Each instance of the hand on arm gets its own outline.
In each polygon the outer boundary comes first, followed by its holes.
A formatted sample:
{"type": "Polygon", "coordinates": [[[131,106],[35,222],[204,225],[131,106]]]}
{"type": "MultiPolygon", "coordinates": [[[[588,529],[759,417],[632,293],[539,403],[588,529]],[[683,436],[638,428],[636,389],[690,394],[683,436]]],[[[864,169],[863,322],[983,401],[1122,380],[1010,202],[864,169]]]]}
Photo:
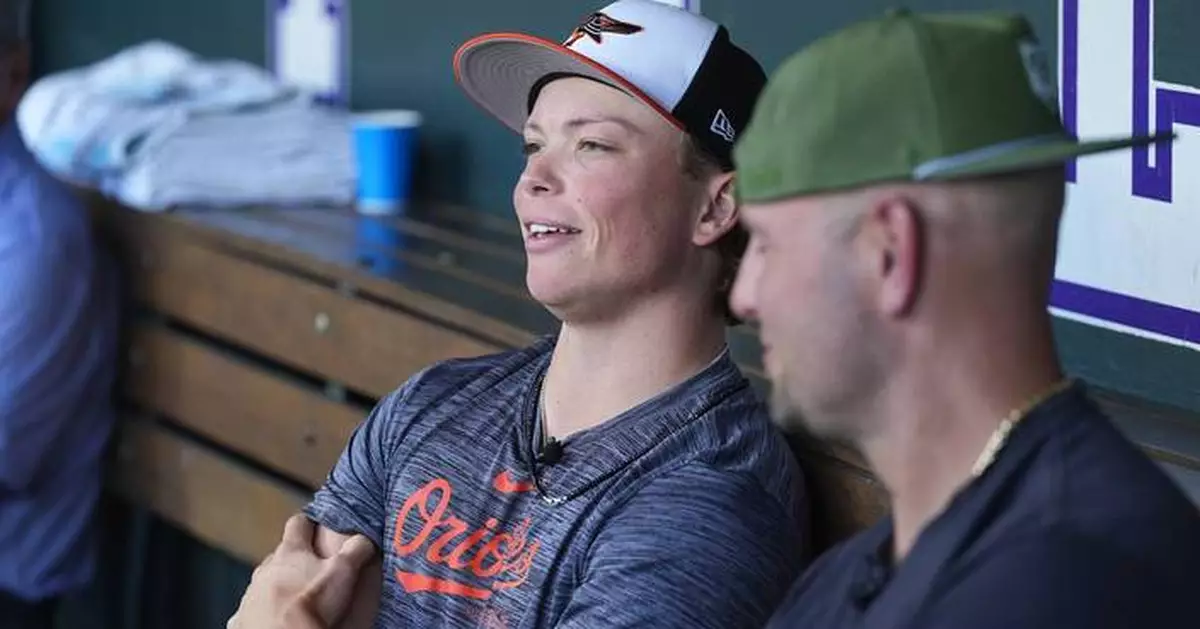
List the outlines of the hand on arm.
{"type": "MultiPolygon", "coordinates": [[[[338,629],[371,629],[378,614],[382,592],[382,557],[373,551],[371,559],[359,570],[356,584],[345,615],[338,624],[330,627],[338,629]]],[[[321,525],[317,531],[314,545],[317,556],[323,558],[335,557],[352,541],[363,536],[350,536],[337,533],[321,525]]]]}
{"type": "MultiPolygon", "coordinates": [[[[336,531],[359,532],[370,538],[373,550],[379,546],[384,528],[384,513],[387,500],[387,483],[388,457],[396,435],[397,421],[394,411],[405,393],[404,388],[381,401],[354,433],[324,485],[305,510],[310,519],[319,523],[310,542],[310,551],[316,559],[329,559],[337,556],[355,536],[336,531]]],[[[356,573],[354,589],[346,603],[344,614],[336,625],[326,625],[323,629],[371,629],[379,610],[382,593],[382,557],[376,552],[356,573]]]]}
{"type": "Polygon", "coordinates": [[[335,548],[331,537],[324,541],[328,554],[324,557],[318,556],[314,547],[314,524],[303,515],[295,515],[287,522],[281,542],[256,569],[237,611],[227,624],[228,629],[332,629],[339,626],[349,615],[362,570],[377,554],[375,547],[368,539],[361,535],[344,538],[335,548]]]}

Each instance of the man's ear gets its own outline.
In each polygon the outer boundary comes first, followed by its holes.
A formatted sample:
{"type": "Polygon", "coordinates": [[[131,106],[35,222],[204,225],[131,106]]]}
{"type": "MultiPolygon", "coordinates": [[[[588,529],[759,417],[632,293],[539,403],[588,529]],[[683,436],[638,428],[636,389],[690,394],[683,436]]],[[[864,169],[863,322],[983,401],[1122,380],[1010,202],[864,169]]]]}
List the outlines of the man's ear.
{"type": "Polygon", "coordinates": [[[713,244],[736,226],[739,216],[739,209],[735,193],[735,175],[732,171],[711,177],[707,183],[704,198],[705,204],[700,213],[693,234],[693,243],[701,247],[713,244]]]}
{"type": "Polygon", "coordinates": [[[876,200],[869,210],[863,225],[859,249],[866,259],[868,272],[877,288],[877,305],[886,316],[899,318],[906,316],[912,311],[921,289],[925,251],[924,230],[919,209],[913,199],[901,194],[889,194],[876,200]]]}

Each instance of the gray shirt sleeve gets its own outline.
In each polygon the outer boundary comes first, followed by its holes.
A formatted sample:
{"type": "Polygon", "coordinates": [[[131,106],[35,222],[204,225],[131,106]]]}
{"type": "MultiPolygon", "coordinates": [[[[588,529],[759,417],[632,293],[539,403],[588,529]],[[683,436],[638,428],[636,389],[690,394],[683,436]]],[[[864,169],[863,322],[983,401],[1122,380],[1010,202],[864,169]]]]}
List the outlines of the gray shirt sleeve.
{"type": "Polygon", "coordinates": [[[751,476],[718,471],[694,462],[653,480],[612,516],[595,539],[579,584],[557,627],[563,629],[642,627],[704,629],[762,628],[803,566],[803,531],[778,530],[777,522],[792,520],[783,514],[784,509],[751,476]]]}
{"type": "Polygon", "coordinates": [[[324,483],[304,510],[310,519],[336,532],[347,535],[357,533],[365,535],[382,549],[385,526],[388,468],[388,460],[397,440],[399,419],[396,414],[403,406],[412,383],[411,379],[406,385],[381,400],[367,417],[354,431],[340,457],[324,483]]]}

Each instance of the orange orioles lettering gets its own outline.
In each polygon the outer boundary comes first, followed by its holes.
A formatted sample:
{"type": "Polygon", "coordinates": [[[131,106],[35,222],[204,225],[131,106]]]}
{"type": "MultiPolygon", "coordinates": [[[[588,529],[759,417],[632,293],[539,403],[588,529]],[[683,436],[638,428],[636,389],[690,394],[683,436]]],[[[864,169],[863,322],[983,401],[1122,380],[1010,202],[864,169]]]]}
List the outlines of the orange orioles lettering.
{"type": "MultiPolygon", "coordinates": [[[[486,600],[497,591],[518,587],[526,581],[542,543],[528,536],[532,521],[527,517],[508,532],[501,530],[497,518],[490,518],[481,526],[475,528],[449,511],[453,493],[452,485],[444,478],[432,480],[412,494],[403,504],[397,515],[392,543],[393,550],[399,557],[407,557],[423,551],[424,559],[433,564],[445,566],[462,577],[445,578],[401,570],[395,572],[398,583],[409,593],[428,592],[486,600]],[[410,539],[405,539],[405,529],[411,518],[418,526],[416,533],[410,539]]],[[[528,490],[528,486],[511,482],[511,476],[506,472],[494,483],[496,489],[513,491],[528,490]]]]}

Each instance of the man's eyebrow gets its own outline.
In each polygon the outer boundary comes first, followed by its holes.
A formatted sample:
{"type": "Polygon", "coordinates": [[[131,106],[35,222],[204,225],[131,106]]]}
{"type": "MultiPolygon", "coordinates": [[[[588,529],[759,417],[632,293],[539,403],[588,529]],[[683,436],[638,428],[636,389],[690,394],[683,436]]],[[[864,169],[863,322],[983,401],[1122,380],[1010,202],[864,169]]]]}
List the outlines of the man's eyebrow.
{"type": "Polygon", "coordinates": [[[569,120],[565,125],[568,128],[577,128],[594,124],[611,123],[620,126],[633,133],[638,134],[642,134],[642,129],[627,119],[616,116],[598,116],[596,117],[582,117],[569,120]]]}
{"type": "MultiPolygon", "coordinates": [[[[563,127],[567,129],[574,130],[590,125],[596,124],[607,123],[615,124],[624,128],[628,131],[635,134],[642,134],[643,130],[635,124],[624,118],[616,116],[594,116],[592,117],[583,117],[573,118],[565,122],[563,127]]],[[[527,121],[525,125],[525,130],[541,133],[543,129],[535,122],[527,121]]]]}

